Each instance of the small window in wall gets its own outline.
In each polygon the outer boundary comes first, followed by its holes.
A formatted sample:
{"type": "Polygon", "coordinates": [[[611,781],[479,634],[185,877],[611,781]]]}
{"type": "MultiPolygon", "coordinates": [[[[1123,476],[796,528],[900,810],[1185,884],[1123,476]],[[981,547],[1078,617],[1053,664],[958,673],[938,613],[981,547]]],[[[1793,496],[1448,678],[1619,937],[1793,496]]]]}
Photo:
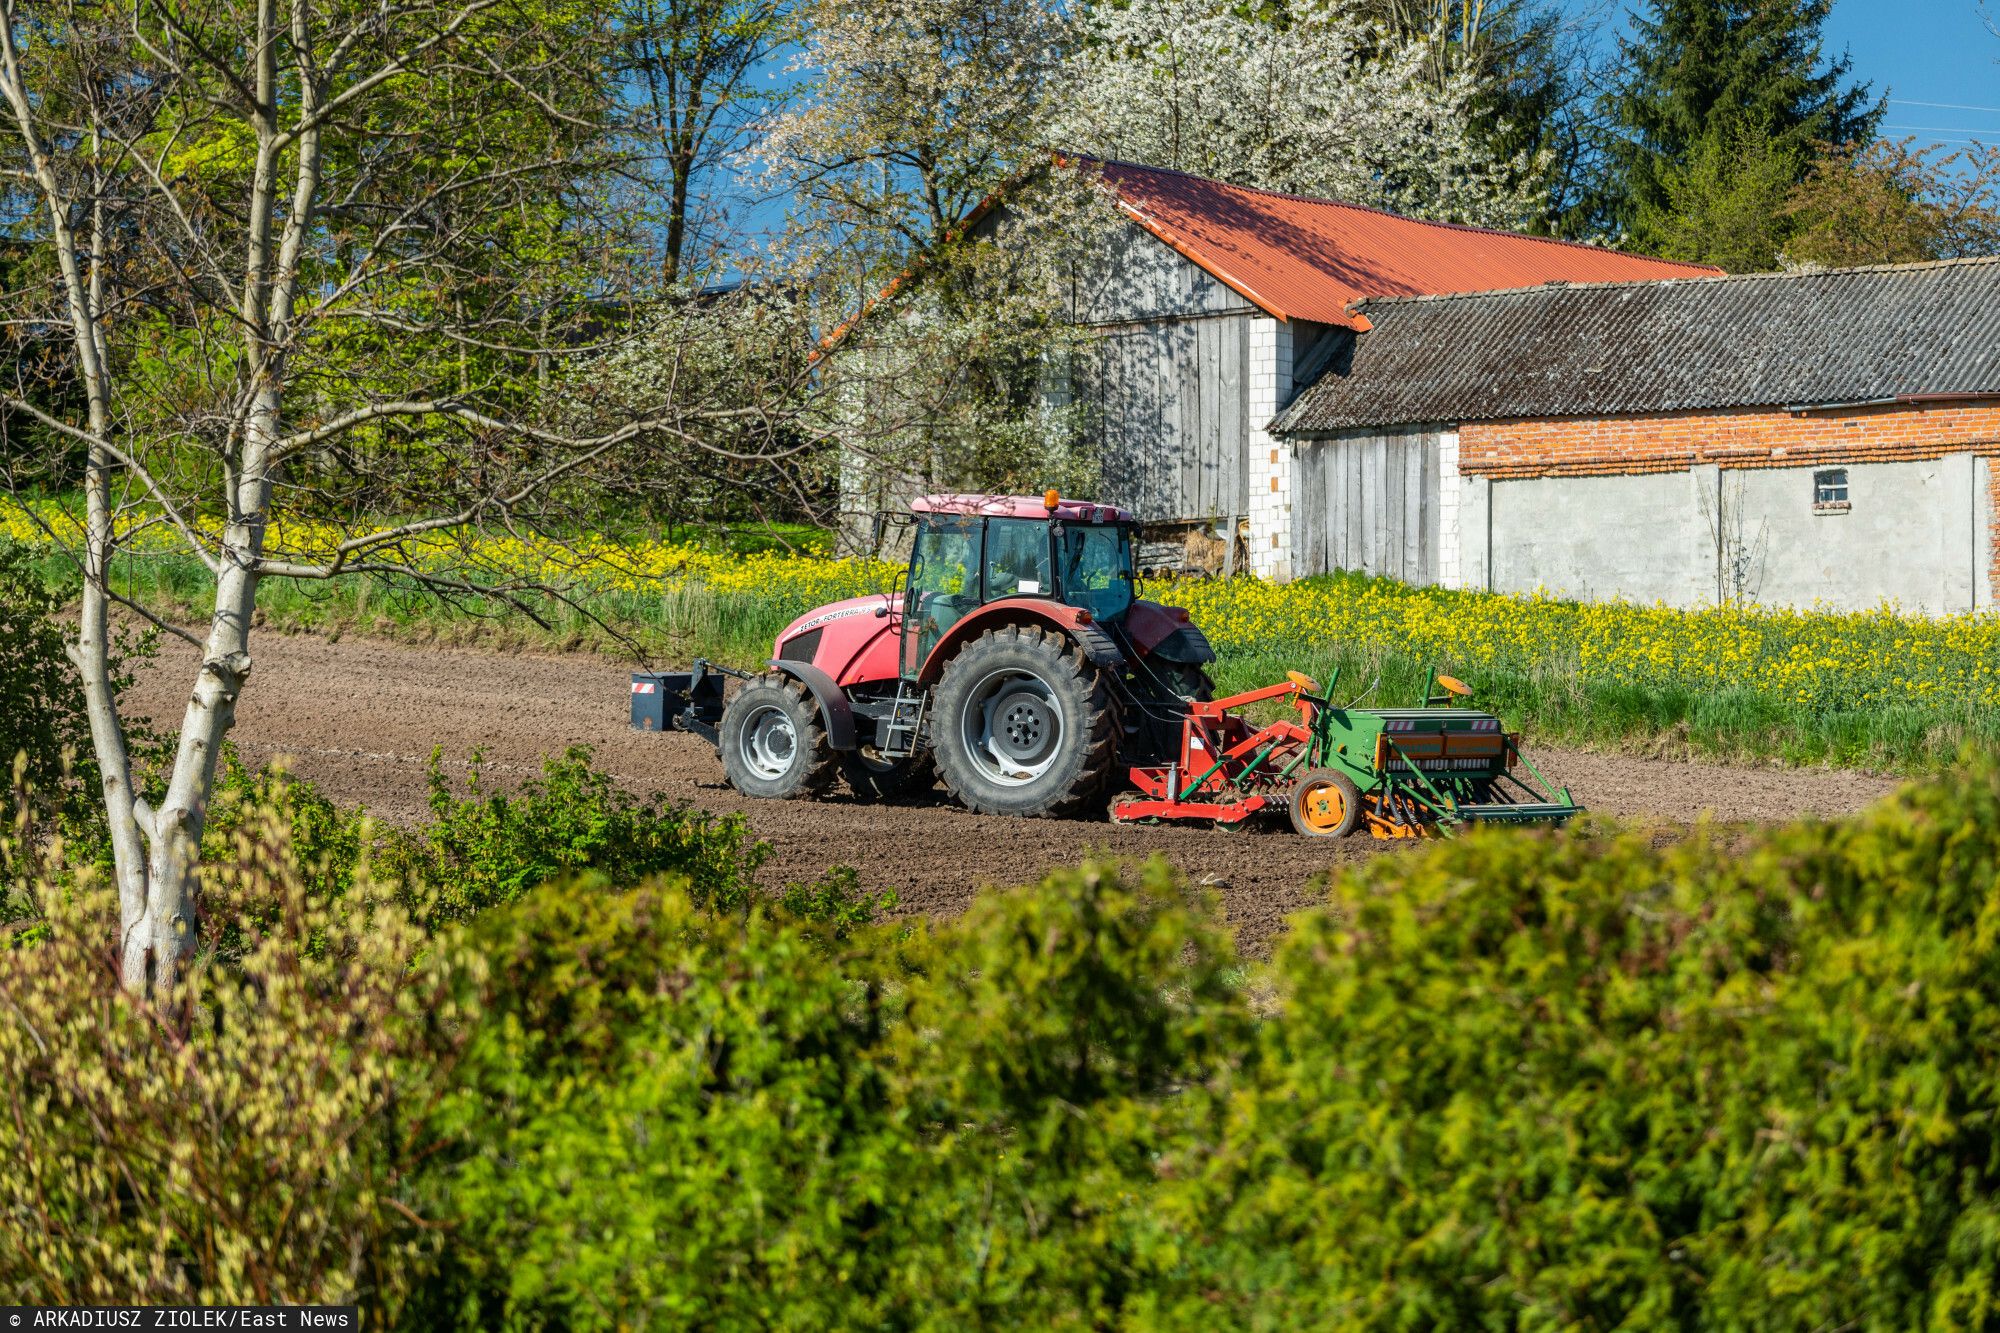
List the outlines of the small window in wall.
{"type": "Polygon", "coordinates": [[[1847,512],[1850,508],[1848,470],[1844,468],[1818,470],[1813,473],[1813,507],[1815,512],[1828,513],[1847,512]]]}

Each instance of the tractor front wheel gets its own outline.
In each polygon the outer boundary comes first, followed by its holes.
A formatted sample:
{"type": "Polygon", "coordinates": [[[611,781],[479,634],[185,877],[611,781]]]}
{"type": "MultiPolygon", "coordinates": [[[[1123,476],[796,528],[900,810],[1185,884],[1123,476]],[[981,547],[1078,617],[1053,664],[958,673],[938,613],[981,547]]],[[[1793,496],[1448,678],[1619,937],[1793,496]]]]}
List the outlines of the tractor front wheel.
{"type": "Polygon", "coordinates": [[[816,700],[801,682],[777,673],[768,673],[745,684],[725,708],[719,731],[721,758],[730,784],[748,796],[775,799],[819,796],[835,777],[835,756],[829,744],[816,700]]]}
{"type": "Polygon", "coordinates": [[[992,629],[965,647],[946,666],[934,696],[932,747],[943,782],[959,801],[974,812],[1031,816],[1070,814],[1101,803],[1116,755],[1118,728],[1109,686],[1073,643],[1057,632],[1030,625],[992,629]]]}
{"type": "Polygon", "coordinates": [[[1295,830],[1304,835],[1318,837],[1343,837],[1355,831],[1363,817],[1362,798],[1357,786],[1348,776],[1335,770],[1322,768],[1309,771],[1300,777],[1293,789],[1290,805],[1291,820],[1295,830]]]}

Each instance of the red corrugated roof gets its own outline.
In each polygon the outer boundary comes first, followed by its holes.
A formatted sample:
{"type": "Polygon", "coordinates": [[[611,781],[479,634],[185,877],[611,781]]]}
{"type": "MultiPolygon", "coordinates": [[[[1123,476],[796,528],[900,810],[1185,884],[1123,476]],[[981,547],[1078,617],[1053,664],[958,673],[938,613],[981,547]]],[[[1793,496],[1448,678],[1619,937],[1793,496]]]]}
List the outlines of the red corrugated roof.
{"type": "Polygon", "coordinates": [[[1086,160],[1115,191],[1124,210],[1148,231],[1271,315],[1367,329],[1368,321],[1349,307],[1367,297],[1435,295],[1532,287],[1554,282],[1604,282],[1714,275],[1716,268],[1633,255],[1593,246],[1490,229],[1416,220],[1365,207],[1241,187],[1176,171],[1118,162],[1086,160]]]}

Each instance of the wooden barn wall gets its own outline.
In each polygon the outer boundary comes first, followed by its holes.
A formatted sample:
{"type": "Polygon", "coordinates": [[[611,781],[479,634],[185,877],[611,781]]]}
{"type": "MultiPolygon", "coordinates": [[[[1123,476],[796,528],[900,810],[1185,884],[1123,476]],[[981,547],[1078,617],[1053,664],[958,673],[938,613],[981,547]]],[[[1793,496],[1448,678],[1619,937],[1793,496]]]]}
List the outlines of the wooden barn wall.
{"type": "Polygon", "coordinates": [[[1252,312],[1256,308],[1244,297],[1134,223],[1127,223],[1108,237],[1102,250],[1076,267],[1073,277],[1071,319],[1078,324],[1100,325],[1142,320],[1252,312]]]}
{"type": "Polygon", "coordinates": [[[1439,572],[1439,431],[1425,430],[1390,433],[1360,433],[1297,443],[1292,516],[1295,577],[1348,570],[1389,576],[1417,585],[1436,584],[1439,572]]]}
{"type": "Polygon", "coordinates": [[[1104,499],[1130,508],[1149,521],[1211,520],[1248,511],[1247,442],[1253,423],[1247,419],[1251,319],[1262,316],[1229,315],[1205,318],[1160,319],[1101,328],[1077,387],[1095,421],[1104,499]]]}

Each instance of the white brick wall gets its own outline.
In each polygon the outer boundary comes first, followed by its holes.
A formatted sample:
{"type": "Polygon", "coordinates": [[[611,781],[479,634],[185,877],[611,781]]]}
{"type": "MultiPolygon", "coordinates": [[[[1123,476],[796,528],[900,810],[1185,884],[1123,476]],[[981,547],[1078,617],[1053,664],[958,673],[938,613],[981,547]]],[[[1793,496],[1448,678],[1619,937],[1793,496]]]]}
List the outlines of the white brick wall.
{"type": "Polygon", "coordinates": [[[1291,576],[1291,513],[1293,458],[1291,447],[1272,438],[1265,429],[1291,396],[1293,361],[1293,326],[1271,318],[1258,318],[1251,323],[1248,402],[1249,436],[1249,564],[1252,572],[1267,579],[1284,580],[1291,576]]]}
{"type": "Polygon", "coordinates": [[[1439,526],[1438,576],[1440,587],[1458,589],[1464,586],[1464,570],[1461,560],[1460,517],[1461,479],[1459,475],[1459,437],[1456,429],[1440,432],[1438,453],[1439,465],[1438,492],[1439,526]]]}

